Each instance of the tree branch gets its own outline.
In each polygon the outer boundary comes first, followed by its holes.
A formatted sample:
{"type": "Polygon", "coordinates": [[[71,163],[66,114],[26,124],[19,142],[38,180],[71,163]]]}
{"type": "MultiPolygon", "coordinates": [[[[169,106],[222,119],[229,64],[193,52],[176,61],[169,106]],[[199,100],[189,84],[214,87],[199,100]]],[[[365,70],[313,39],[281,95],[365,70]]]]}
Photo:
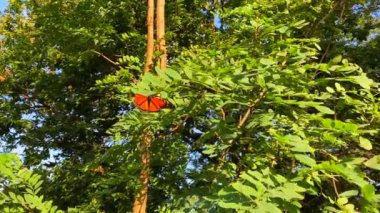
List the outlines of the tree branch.
{"type": "Polygon", "coordinates": [[[246,122],[250,114],[254,109],[254,107],[258,105],[258,104],[264,97],[266,93],[266,92],[265,88],[259,95],[257,99],[249,106],[243,117],[242,116],[239,122],[238,127],[238,128],[242,128],[243,126],[246,122]]]}
{"type": "Polygon", "coordinates": [[[95,50],[91,50],[91,52],[93,52],[100,56],[115,66],[119,67],[120,68],[122,67],[120,66],[114,61],[109,58],[102,53],[95,50]]]}

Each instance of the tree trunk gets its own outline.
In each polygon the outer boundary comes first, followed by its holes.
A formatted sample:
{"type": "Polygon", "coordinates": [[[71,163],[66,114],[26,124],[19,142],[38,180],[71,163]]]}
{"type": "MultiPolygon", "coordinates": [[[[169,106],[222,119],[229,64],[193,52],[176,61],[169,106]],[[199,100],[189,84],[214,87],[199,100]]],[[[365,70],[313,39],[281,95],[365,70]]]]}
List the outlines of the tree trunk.
{"type": "MultiPolygon", "coordinates": [[[[148,192],[149,177],[150,157],[150,146],[152,141],[152,137],[148,130],[143,132],[143,137],[139,145],[140,157],[142,168],[140,174],[140,179],[141,187],[139,192],[135,195],[135,199],[133,204],[132,213],[145,213],[147,208],[148,192]]],[[[148,0],[147,23],[147,42],[146,59],[144,67],[144,72],[151,72],[153,65],[154,41],[154,0],[148,0]]]]}
{"type": "Polygon", "coordinates": [[[154,0],[148,0],[147,22],[147,42],[146,59],[144,67],[144,72],[148,72],[152,70],[153,63],[154,43],[154,0]]]}
{"type": "Polygon", "coordinates": [[[140,156],[142,165],[142,169],[140,172],[140,179],[141,187],[139,191],[135,196],[132,213],[145,213],[147,208],[148,192],[149,176],[150,158],[151,160],[150,153],[150,148],[152,140],[152,134],[150,134],[149,130],[143,132],[143,137],[139,146],[140,156]]]}
{"type": "MultiPolygon", "coordinates": [[[[143,137],[139,147],[142,166],[142,171],[141,169],[140,176],[141,188],[138,194],[136,194],[133,207],[132,213],[145,213],[147,208],[148,192],[149,176],[150,158],[151,160],[150,152],[150,148],[153,138],[153,134],[147,129],[143,133],[143,137]]],[[[157,13],[156,22],[157,31],[156,38],[158,42],[157,49],[160,53],[159,65],[161,69],[165,69],[167,64],[167,58],[165,38],[165,0],[157,0],[157,4],[156,13],[157,13]]],[[[144,72],[148,72],[152,70],[153,63],[154,43],[154,0],[148,0],[148,4],[147,25],[148,28],[147,33],[147,46],[146,59],[144,68],[144,72]]]]}
{"type": "Polygon", "coordinates": [[[157,15],[156,20],[157,32],[158,50],[160,53],[160,58],[159,62],[160,66],[161,69],[165,69],[167,64],[167,58],[165,36],[165,0],[157,0],[157,11],[156,9],[157,15]]]}

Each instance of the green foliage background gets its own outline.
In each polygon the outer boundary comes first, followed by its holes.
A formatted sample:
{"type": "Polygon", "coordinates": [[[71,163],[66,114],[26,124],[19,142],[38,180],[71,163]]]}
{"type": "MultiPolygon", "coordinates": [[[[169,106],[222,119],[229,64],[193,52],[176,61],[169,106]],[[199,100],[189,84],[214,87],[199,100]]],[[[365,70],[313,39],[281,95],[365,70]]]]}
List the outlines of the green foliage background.
{"type": "Polygon", "coordinates": [[[1,68],[11,70],[11,74],[0,85],[1,94],[0,131],[4,151],[20,146],[25,147],[24,167],[34,168],[36,175],[21,166],[21,162],[12,155],[2,155],[0,160],[7,162],[1,176],[0,208],[15,212],[33,209],[54,212],[57,208],[71,212],[123,212],[130,211],[134,195],[139,188],[138,176],[140,168],[137,146],[146,127],[154,132],[148,212],[378,212],[380,199],[378,192],[380,181],[379,127],[379,37],[377,33],[380,21],[374,13],[380,9],[375,1],[337,1],[259,0],[199,1],[187,0],[167,1],[167,39],[169,55],[169,68],[165,70],[156,69],[153,73],[142,74],[145,49],[145,24],[146,6],[144,1],[46,0],[13,0],[1,17],[0,33],[3,37],[0,56],[1,68]],[[158,113],[145,113],[133,107],[132,100],[135,93],[159,95],[170,102],[171,107],[158,113]],[[216,16],[218,20],[216,29],[212,26],[216,16]],[[53,202],[42,202],[42,195],[48,200],[53,202]]]}

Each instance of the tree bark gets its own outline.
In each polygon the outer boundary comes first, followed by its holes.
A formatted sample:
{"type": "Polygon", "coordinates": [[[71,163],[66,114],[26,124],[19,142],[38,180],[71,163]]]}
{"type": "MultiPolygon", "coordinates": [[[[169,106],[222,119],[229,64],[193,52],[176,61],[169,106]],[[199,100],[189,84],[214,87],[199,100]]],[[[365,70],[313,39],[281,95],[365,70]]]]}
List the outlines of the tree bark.
{"type": "MultiPolygon", "coordinates": [[[[140,173],[139,180],[140,178],[141,187],[139,191],[135,196],[135,197],[132,209],[132,213],[146,213],[148,197],[149,172],[150,162],[150,148],[152,140],[152,137],[149,131],[143,131],[143,137],[139,144],[140,158],[142,166],[140,173]]],[[[144,67],[144,72],[150,72],[153,67],[154,40],[154,0],[148,0],[147,23],[147,40],[146,59],[144,67]]]]}
{"type": "Polygon", "coordinates": [[[167,64],[167,54],[166,50],[165,33],[165,0],[157,0],[157,11],[156,9],[157,15],[156,20],[157,32],[158,50],[160,53],[160,57],[159,64],[161,69],[165,69],[167,64]]]}
{"type": "Polygon", "coordinates": [[[146,59],[144,67],[144,72],[148,72],[152,70],[153,63],[154,43],[154,0],[148,0],[147,22],[147,44],[146,55],[146,59]]]}
{"type": "Polygon", "coordinates": [[[145,213],[147,208],[148,195],[148,191],[150,164],[151,157],[150,154],[150,148],[152,140],[152,134],[150,134],[149,130],[143,132],[143,137],[139,145],[140,156],[141,160],[142,168],[140,172],[140,177],[139,177],[141,185],[141,187],[139,191],[135,196],[135,198],[132,211],[134,213],[145,213]]]}
{"type": "MultiPolygon", "coordinates": [[[[142,169],[140,173],[140,179],[141,187],[139,191],[135,196],[132,212],[135,213],[146,213],[148,196],[148,191],[150,163],[151,157],[150,152],[150,148],[153,138],[153,134],[147,129],[143,133],[143,137],[139,145],[140,157],[142,165],[142,169]]],[[[159,65],[161,69],[165,69],[167,64],[167,57],[165,37],[165,0],[157,0],[157,6],[156,11],[157,15],[156,20],[156,28],[157,26],[156,38],[158,43],[157,46],[157,50],[160,52],[159,65]]],[[[148,0],[147,27],[147,46],[146,59],[144,68],[144,72],[150,72],[153,67],[154,39],[154,0],[148,0]]]]}

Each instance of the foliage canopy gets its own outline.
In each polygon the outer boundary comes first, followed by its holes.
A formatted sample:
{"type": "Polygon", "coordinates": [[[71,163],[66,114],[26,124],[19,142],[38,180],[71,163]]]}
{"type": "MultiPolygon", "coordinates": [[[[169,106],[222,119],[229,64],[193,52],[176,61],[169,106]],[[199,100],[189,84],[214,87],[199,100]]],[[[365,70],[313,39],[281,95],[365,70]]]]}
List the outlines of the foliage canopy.
{"type": "Polygon", "coordinates": [[[154,73],[142,73],[145,48],[145,2],[133,0],[125,1],[66,0],[52,1],[37,0],[31,1],[13,0],[2,16],[0,29],[2,37],[0,67],[8,73],[0,85],[1,94],[0,131],[5,150],[20,146],[25,147],[24,166],[35,166],[35,175],[21,166],[21,162],[11,155],[3,155],[0,159],[12,159],[15,166],[1,173],[0,208],[15,208],[26,211],[30,208],[54,208],[52,203],[42,202],[40,207],[28,201],[24,207],[20,202],[29,194],[28,187],[35,187],[33,197],[43,195],[61,209],[81,212],[125,212],[130,210],[134,195],[139,188],[138,175],[140,168],[137,145],[147,128],[155,133],[151,151],[152,155],[149,200],[149,212],[321,212],[378,212],[380,201],[379,188],[380,164],[379,61],[380,41],[375,29],[379,26],[376,1],[305,1],[261,0],[199,1],[187,0],[167,1],[167,35],[169,68],[161,71],[157,66],[154,73]],[[172,107],[156,113],[141,112],[131,104],[134,94],[159,95],[170,102],[172,107]],[[37,179],[44,178],[43,191],[39,191],[33,182],[25,182],[25,174],[37,179]],[[3,187],[15,180],[16,187],[11,188],[15,198],[3,187]],[[57,160],[49,163],[43,162],[53,154],[57,160]]]}

